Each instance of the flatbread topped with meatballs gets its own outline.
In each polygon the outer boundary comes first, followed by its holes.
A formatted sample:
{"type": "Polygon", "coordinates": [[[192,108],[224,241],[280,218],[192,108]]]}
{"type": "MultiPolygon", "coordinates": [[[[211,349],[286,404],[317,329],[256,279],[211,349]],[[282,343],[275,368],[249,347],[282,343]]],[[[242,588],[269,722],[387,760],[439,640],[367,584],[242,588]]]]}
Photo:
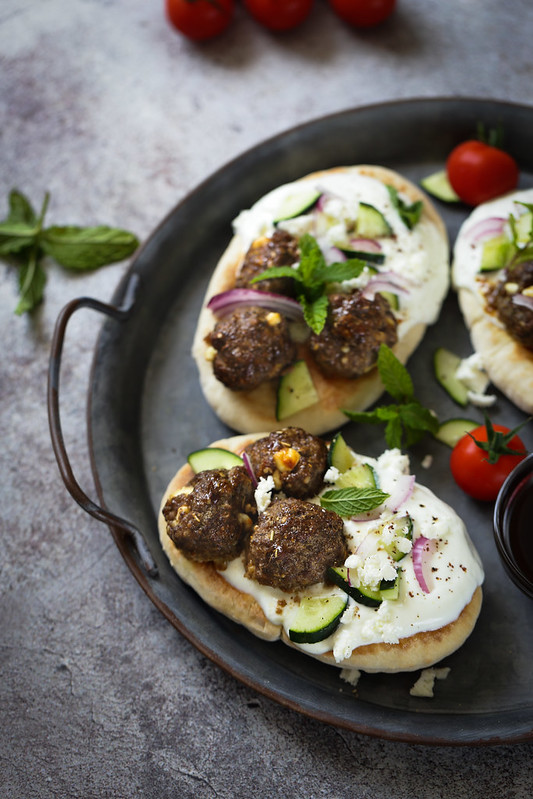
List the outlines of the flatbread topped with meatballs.
{"type": "Polygon", "coordinates": [[[193,454],[171,481],[162,499],[159,520],[160,541],[174,569],[208,604],[265,640],[280,640],[322,661],[340,667],[372,672],[412,671],[436,663],[462,645],[474,627],[481,607],[483,568],[461,520],[452,509],[410,475],[408,458],[398,450],[385,451],[377,460],[356,454],[338,433],[330,444],[298,428],[290,427],[269,433],[234,436],[193,454]]]}
{"type": "Polygon", "coordinates": [[[458,293],[460,306],[475,350],[481,357],[484,368],[492,382],[515,404],[527,413],[533,413],[533,189],[512,193],[477,207],[463,224],[456,240],[452,270],[453,284],[458,293]]]}
{"type": "Polygon", "coordinates": [[[336,428],[348,421],[342,409],[365,410],[384,391],[376,367],[378,348],[385,342],[404,364],[420,341],[427,326],[436,320],[449,286],[449,256],[446,230],[438,213],[420,190],[396,172],[377,166],[354,166],[321,171],[275,189],[234,220],[234,236],[218,264],[207,289],[194,338],[193,351],[205,397],[218,416],[233,429],[242,432],[274,430],[282,423],[297,425],[317,434],[336,428]]]}

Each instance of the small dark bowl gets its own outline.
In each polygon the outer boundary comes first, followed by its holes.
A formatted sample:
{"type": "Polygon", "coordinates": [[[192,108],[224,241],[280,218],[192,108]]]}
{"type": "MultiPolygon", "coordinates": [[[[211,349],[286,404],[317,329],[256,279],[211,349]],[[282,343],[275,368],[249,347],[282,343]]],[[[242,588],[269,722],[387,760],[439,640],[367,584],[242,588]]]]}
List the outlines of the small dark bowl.
{"type": "Polygon", "coordinates": [[[501,559],[507,573],[518,588],[529,597],[533,598],[533,453],[531,453],[510,473],[499,492],[495,505],[493,520],[495,542],[501,559]],[[522,531],[522,537],[516,535],[517,525],[522,531]]]}

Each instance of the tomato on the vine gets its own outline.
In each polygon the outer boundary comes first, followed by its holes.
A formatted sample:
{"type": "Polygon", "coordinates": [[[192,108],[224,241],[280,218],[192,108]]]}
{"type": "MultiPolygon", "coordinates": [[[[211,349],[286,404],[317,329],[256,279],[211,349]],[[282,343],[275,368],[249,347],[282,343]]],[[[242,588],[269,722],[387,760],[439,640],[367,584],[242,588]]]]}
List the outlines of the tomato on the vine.
{"type": "Polygon", "coordinates": [[[387,19],[391,15],[395,8],[396,4],[396,0],[329,0],[329,2],[335,12],[342,20],[355,27],[363,28],[376,26],[387,19]]]}
{"type": "Polygon", "coordinates": [[[452,451],[450,465],[453,477],[458,486],[470,496],[476,499],[488,501],[494,500],[506,478],[515,467],[523,460],[527,453],[523,443],[516,433],[516,429],[512,430],[502,425],[493,425],[487,420],[486,424],[476,428],[461,438],[452,451]]]}
{"type": "Polygon", "coordinates": [[[303,23],[310,13],[313,5],[313,0],[244,0],[244,4],[252,16],[263,26],[273,31],[283,31],[292,29],[303,23]]]}
{"type": "Polygon", "coordinates": [[[174,27],[190,39],[198,41],[209,39],[222,33],[232,22],[235,6],[235,0],[166,0],[166,9],[167,17],[174,27]]]}
{"type": "Polygon", "coordinates": [[[519,176],[519,170],[516,162],[513,157],[500,148],[478,140],[467,140],[454,148],[449,155],[446,162],[446,169],[449,181],[452,187],[461,200],[469,205],[475,206],[499,196],[516,188],[519,176]]]}

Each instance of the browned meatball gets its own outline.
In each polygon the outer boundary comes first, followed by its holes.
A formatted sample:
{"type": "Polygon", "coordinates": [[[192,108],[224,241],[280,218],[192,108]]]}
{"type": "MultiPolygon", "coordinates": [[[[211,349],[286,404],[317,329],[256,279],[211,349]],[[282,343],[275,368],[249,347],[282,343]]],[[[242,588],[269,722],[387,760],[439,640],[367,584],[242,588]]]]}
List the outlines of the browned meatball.
{"type": "Polygon", "coordinates": [[[289,498],[274,503],[262,514],[248,542],[246,550],[246,575],[262,584],[271,586],[288,592],[301,590],[307,586],[324,581],[328,567],[343,564],[349,552],[344,536],[342,519],[335,513],[315,504],[294,498],[289,498]]]}
{"type": "Polygon", "coordinates": [[[272,475],[277,490],[283,490],[286,495],[301,498],[315,496],[322,486],[323,476],[327,468],[327,447],[323,440],[294,426],[275,432],[247,446],[246,451],[256,479],[272,475]]]}
{"type": "Polygon", "coordinates": [[[186,493],[180,493],[168,500],[163,509],[169,537],[188,559],[196,561],[212,561],[221,565],[234,558],[242,551],[246,537],[251,531],[256,512],[253,484],[245,468],[240,465],[229,470],[223,469],[206,470],[196,474],[187,486],[193,490],[186,493]]]}
{"type": "Polygon", "coordinates": [[[378,294],[371,300],[364,298],[359,290],[348,294],[333,294],[329,296],[329,308],[325,327],[319,335],[313,333],[310,338],[309,345],[312,356],[320,369],[325,375],[347,378],[356,378],[366,373],[375,366],[379,349],[382,343],[391,347],[397,342],[397,322],[387,300],[378,294]]]}
{"type": "Polygon", "coordinates": [[[514,267],[498,285],[492,299],[492,303],[510,335],[527,348],[533,350],[533,312],[528,308],[513,303],[513,296],[527,288],[533,286],[533,261],[528,261],[514,267]]]}
{"type": "Polygon", "coordinates": [[[269,268],[276,266],[290,266],[299,259],[298,242],[293,236],[282,230],[276,230],[271,238],[260,239],[253,243],[247,253],[236,279],[236,287],[251,287],[258,290],[293,296],[295,288],[294,281],[290,278],[274,278],[252,283],[252,279],[256,277],[269,268]]]}
{"type": "Polygon", "coordinates": [[[233,390],[252,390],[264,382],[280,376],[296,357],[296,347],[291,338],[287,321],[281,314],[255,306],[248,306],[237,309],[220,320],[212,331],[206,338],[207,343],[212,345],[216,352],[213,362],[214,376],[227,387],[233,390]]]}

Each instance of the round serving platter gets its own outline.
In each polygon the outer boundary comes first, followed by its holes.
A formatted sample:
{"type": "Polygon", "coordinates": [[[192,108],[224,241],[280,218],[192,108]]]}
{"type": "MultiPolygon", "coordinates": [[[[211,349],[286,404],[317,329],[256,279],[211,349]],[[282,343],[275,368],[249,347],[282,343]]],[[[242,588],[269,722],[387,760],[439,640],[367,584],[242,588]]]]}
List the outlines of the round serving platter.
{"type": "MultiPolygon", "coordinates": [[[[464,646],[444,663],[452,668],[447,680],[437,682],[433,699],[414,698],[409,691],[418,674],[362,675],[356,691],[335,670],[281,644],[263,642],[205,605],[172,571],[158,542],[156,516],[165,486],[190,452],[231,433],[214,415],[202,396],[190,351],[196,320],[209,276],[232,235],[231,220],[270,189],[315,170],[341,165],[372,163],[396,169],[414,182],[443,167],[446,155],[457,142],[474,136],[479,122],[504,129],[506,147],[520,162],[522,186],[533,186],[533,156],[530,133],[533,128],[533,108],[475,99],[423,99],[394,102],[350,110],[309,122],[258,145],[214,174],[171,211],[142,247],[114,295],[114,305],[123,303],[135,281],[140,284],[127,321],[105,320],[96,346],[89,391],[88,422],[92,467],[102,506],[135,526],[141,532],[159,571],[152,577],[142,567],[130,537],[111,524],[113,536],[132,573],[161,612],[201,652],[243,683],[285,706],[321,721],[380,738],[418,743],[461,745],[511,743],[533,739],[533,604],[512,585],[499,562],[492,535],[492,506],[467,499],[454,484],[448,469],[449,449],[435,440],[425,440],[409,453],[416,478],[453,505],[465,520],[485,565],[484,605],[476,629],[464,646]],[[426,455],[432,455],[432,466],[423,469],[426,455]]],[[[453,294],[448,296],[438,323],[431,328],[409,364],[418,398],[444,419],[464,414],[436,383],[431,358],[436,347],[444,345],[464,357],[473,351],[453,294]]],[[[386,446],[380,427],[346,425],[344,435],[358,451],[377,456],[386,446]]],[[[437,205],[445,220],[451,243],[468,211],[463,205],[437,205]]],[[[499,395],[491,419],[512,426],[524,421],[524,415],[499,395]]],[[[533,447],[531,433],[526,428],[523,437],[530,451],[533,447]]],[[[471,407],[467,414],[482,421],[481,411],[471,407]]]]}

